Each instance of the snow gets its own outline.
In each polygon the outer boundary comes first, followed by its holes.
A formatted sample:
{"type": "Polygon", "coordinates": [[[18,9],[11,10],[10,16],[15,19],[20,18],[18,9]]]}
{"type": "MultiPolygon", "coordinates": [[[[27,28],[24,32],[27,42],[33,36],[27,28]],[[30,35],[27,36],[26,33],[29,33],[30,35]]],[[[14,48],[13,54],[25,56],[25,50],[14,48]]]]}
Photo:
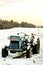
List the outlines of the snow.
{"type": "Polygon", "coordinates": [[[11,28],[13,29],[8,29],[0,30],[0,65],[43,65],[43,28],[39,28],[39,33],[38,32],[38,28],[11,28]],[[8,46],[10,42],[11,41],[7,38],[11,35],[14,35],[18,33],[22,33],[21,32],[28,34],[30,37],[31,33],[34,33],[36,36],[36,38],[38,34],[39,34],[40,42],[40,53],[38,54],[32,55],[32,57],[30,58],[24,58],[26,57],[22,58],[18,58],[17,60],[17,58],[15,59],[14,60],[10,54],[8,54],[10,55],[5,58],[2,58],[1,54],[2,46],[3,48],[6,44],[8,46]]]}

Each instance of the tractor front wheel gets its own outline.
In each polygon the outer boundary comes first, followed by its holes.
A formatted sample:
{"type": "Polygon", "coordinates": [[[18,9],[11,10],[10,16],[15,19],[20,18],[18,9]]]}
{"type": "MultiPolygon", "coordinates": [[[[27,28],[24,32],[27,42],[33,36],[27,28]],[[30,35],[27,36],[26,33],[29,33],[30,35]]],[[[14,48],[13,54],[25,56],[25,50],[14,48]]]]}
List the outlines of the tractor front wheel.
{"type": "Polygon", "coordinates": [[[4,50],[2,47],[2,57],[7,57],[8,55],[8,49],[7,51],[4,47],[4,50]]]}

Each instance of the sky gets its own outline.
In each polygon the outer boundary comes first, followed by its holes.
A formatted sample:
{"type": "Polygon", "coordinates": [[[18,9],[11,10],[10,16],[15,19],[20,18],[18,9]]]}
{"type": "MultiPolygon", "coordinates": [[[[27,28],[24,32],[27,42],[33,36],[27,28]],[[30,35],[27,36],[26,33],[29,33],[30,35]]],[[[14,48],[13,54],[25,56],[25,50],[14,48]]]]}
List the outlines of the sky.
{"type": "Polygon", "coordinates": [[[11,20],[18,21],[20,24],[22,21],[34,24],[37,26],[37,25],[40,26],[38,25],[43,25],[43,0],[0,0],[0,19],[5,20],[11,20]]]}

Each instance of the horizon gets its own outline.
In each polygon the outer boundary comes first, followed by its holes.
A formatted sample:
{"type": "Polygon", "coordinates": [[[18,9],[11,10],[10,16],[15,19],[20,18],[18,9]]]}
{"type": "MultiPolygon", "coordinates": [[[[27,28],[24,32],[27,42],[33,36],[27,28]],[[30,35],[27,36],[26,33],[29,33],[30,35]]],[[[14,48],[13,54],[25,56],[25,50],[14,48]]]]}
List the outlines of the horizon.
{"type": "Polygon", "coordinates": [[[43,26],[43,0],[0,0],[0,19],[5,20],[11,20],[16,21],[20,23],[23,21],[29,23],[33,24],[37,26],[43,26]]]}

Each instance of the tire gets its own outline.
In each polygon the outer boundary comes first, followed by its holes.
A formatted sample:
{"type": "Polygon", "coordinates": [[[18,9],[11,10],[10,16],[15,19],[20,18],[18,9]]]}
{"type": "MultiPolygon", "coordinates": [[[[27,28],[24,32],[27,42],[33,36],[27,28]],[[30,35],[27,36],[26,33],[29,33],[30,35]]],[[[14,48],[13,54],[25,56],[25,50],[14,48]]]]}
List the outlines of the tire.
{"type": "Polygon", "coordinates": [[[4,50],[2,47],[2,57],[7,57],[8,55],[8,49],[7,51],[4,47],[4,50]]]}
{"type": "Polygon", "coordinates": [[[29,50],[26,50],[26,58],[28,58],[32,57],[32,48],[30,46],[29,50]]]}
{"type": "Polygon", "coordinates": [[[6,56],[8,56],[8,52],[7,48],[9,47],[5,46],[5,50],[6,56]]]}
{"type": "Polygon", "coordinates": [[[33,46],[32,50],[33,54],[37,54],[37,44],[33,45],[33,46]]]}
{"type": "Polygon", "coordinates": [[[32,50],[33,54],[38,54],[39,50],[38,48],[38,44],[37,44],[33,45],[33,46],[32,50]]]}
{"type": "Polygon", "coordinates": [[[37,53],[41,52],[40,51],[40,39],[38,37],[37,42],[37,53]]]}
{"type": "Polygon", "coordinates": [[[33,54],[38,54],[40,51],[40,41],[38,37],[37,42],[38,43],[34,45],[32,49],[33,49],[33,54]]]}

